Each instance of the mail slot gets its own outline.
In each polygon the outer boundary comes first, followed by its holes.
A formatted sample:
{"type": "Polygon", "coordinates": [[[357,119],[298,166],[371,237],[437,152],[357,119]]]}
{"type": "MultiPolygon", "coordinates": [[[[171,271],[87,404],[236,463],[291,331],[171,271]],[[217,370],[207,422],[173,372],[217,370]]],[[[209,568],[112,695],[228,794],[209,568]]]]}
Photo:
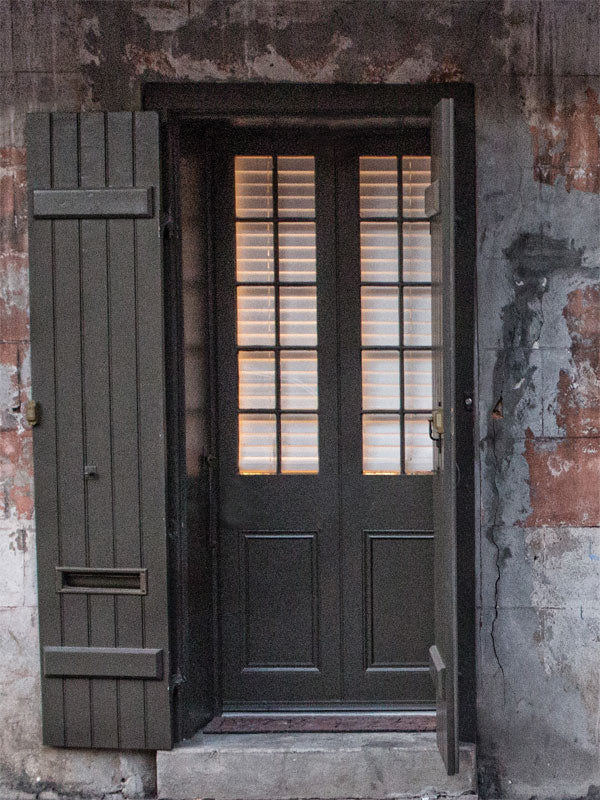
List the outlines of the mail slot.
{"type": "Polygon", "coordinates": [[[57,591],[64,594],[75,593],[92,594],[147,595],[147,570],[143,568],[119,568],[57,567],[57,591]]]}

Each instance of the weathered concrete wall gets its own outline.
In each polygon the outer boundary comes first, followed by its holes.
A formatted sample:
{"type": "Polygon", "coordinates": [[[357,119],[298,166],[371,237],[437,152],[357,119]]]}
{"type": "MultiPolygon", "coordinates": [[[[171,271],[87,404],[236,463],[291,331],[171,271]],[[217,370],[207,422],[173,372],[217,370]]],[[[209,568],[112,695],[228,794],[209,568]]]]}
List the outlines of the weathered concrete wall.
{"type": "Polygon", "coordinates": [[[148,79],[387,82],[470,80],[477,88],[478,236],[478,423],[480,504],[478,510],[478,682],[481,794],[490,797],[599,797],[600,789],[600,4],[595,0],[420,2],[281,0],[174,0],[97,2],[93,0],[0,0],[0,501],[0,782],[32,792],[47,785],[88,793],[149,791],[153,769],[148,756],[51,751],[40,746],[39,700],[32,495],[31,438],[21,416],[29,388],[27,257],[23,125],[27,109],[139,108],[140,84],[148,79]]]}

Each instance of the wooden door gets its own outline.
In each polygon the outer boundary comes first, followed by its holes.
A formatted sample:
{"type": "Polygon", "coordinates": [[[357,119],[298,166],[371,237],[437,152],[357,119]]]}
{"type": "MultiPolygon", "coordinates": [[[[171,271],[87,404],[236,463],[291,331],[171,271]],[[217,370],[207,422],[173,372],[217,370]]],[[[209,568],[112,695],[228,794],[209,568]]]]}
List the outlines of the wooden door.
{"type": "Polygon", "coordinates": [[[340,436],[343,609],[344,694],[353,700],[403,706],[430,702],[432,691],[428,670],[428,648],[433,640],[433,548],[431,483],[432,449],[427,430],[431,404],[431,278],[429,252],[429,224],[424,218],[424,189],[429,179],[429,161],[426,136],[406,133],[402,136],[358,137],[337,147],[338,204],[339,338],[341,418],[345,421],[340,436]]]}
{"type": "Polygon", "coordinates": [[[218,371],[219,585],[223,708],[227,709],[428,707],[434,699],[426,657],[433,640],[433,538],[431,486],[432,448],[426,428],[431,409],[431,362],[429,236],[422,201],[428,178],[427,137],[422,134],[354,136],[309,132],[248,134],[219,139],[215,179],[215,243],[218,371]]]}

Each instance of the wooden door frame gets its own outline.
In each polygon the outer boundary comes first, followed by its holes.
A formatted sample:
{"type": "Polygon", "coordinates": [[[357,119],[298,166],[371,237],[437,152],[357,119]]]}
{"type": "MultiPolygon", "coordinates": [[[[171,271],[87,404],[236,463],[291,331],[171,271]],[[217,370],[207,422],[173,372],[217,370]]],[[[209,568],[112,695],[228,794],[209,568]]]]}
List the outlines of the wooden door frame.
{"type": "Polygon", "coordinates": [[[428,125],[435,105],[443,98],[454,98],[456,126],[456,247],[458,255],[456,277],[456,364],[456,408],[465,412],[457,414],[457,460],[461,478],[457,512],[458,532],[458,612],[460,740],[476,741],[475,675],[475,429],[474,386],[476,238],[475,133],[474,86],[462,83],[401,85],[214,83],[187,83],[149,82],[142,87],[142,108],[161,112],[164,181],[163,224],[165,231],[165,295],[168,410],[168,489],[170,604],[172,655],[172,683],[175,701],[175,739],[181,739],[192,734],[202,720],[212,715],[212,709],[197,707],[201,691],[194,684],[194,671],[188,644],[193,613],[189,603],[190,542],[185,520],[185,456],[183,396],[181,250],[178,167],[183,133],[190,124],[221,123],[228,126],[315,125],[355,128],[362,126],[390,128],[428,125]]]}

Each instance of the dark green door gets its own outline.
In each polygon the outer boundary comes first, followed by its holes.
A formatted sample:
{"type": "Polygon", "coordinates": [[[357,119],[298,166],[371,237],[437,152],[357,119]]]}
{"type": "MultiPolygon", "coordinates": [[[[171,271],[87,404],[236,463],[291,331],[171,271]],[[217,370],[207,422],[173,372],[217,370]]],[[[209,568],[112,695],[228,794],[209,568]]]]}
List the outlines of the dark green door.
{"type": "Polygon", "coordinates": [[[427,660],[433,640],[433,538],[431,476],[433,452],[427,429],[431,408],[431,280],[429,226],[424,214],[424,190],[429,181],[428,138],[423,132],[387,135],[303,131],[296,134],[271,132],[220,137],[215,172],[214,215],[218,437],[219,588],[222,692],[224,709],[421,707],[434,701],[427,660]]]}

